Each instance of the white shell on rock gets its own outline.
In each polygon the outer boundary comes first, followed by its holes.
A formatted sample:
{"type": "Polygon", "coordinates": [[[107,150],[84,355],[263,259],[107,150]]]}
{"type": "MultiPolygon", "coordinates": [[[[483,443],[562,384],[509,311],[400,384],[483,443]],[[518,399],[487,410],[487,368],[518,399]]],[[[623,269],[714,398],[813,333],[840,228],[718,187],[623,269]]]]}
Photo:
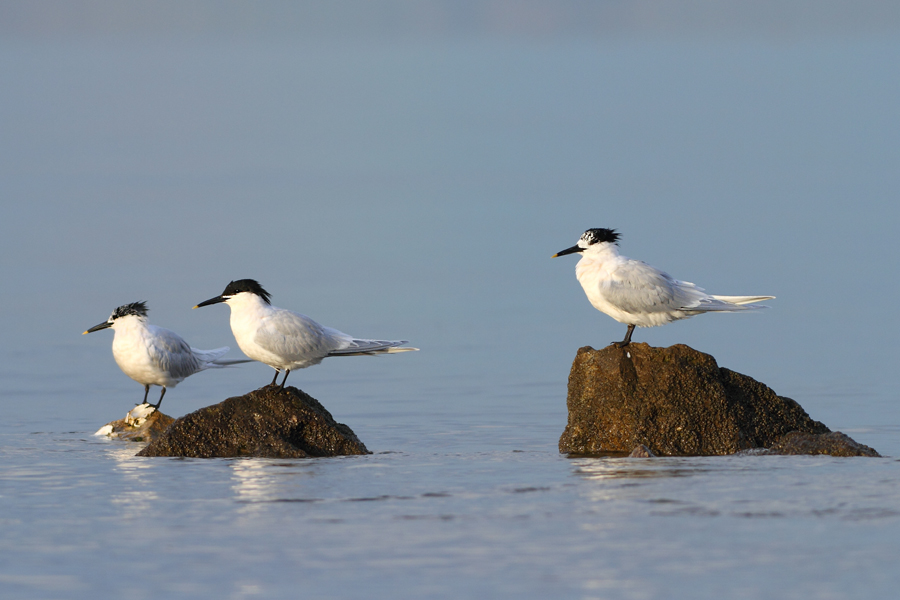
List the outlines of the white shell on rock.
{"type": "Polygon", "coordinates": [[[126,424],[132,427],[139,427],[147,418],[150,415],[157,409],[149,404],[145,403],[137,406],[128,413],[124,419],[126,424]]]}
{"type": "Polygon", "coordinates": [[[113,427],[111,424],[107,424],[99,429],[98,431],[93,434],[96,436],[110,436],[113,432],[113,427]]]}

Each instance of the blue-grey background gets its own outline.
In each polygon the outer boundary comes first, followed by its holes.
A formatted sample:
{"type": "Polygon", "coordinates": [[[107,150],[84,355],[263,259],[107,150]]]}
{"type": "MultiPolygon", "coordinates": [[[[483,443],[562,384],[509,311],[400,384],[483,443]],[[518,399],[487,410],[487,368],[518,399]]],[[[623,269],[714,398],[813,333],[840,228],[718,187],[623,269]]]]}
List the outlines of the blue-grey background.
{"type": "MultiPolygon", "coordinates": [[[[890,3],[588,2],[95,2],[0,3],[0,381],[7,536],[0,547],[0,584],[25,597],[90,595],[139,558],[170,571],[173,584],[142,578],[113,588],[121,595],[280,596],[303,581],[313,597],[409,596],[658,597],[676,579],[703,597],[764,597],[786,589],[799,597],[876,597],[895,588],[899,505],[896,462],[831,461],[803,494],[825,495],[824,506],[806,507],[789,490],[813,462],[767,463],[701,460],[643,466],[659,486],[688,474],[693,484],[621,497],[595,528],[582,504],[587,473],[622,472],[616,460],[571,461],[555,452],[566,418],[566,377],[577,348],[621,339],[626,327],[592,309],[574,277],[575,257],[549,258],[593,226],[619,229],[622,251],[718,294],[775,294],[770,310],[747,315],[710,315],[634,334],[653,345],[687,344],[799,401],[813,417],[892,457],[900,454],[896,318],[900,173],[900,10],[890,3]],[[189,309],[244,276],[260,280],[275,303],[360,337],[406,338],[422,352],[374,359],[333,360],[291,376],[291,382],[319,399],[376,453],[371,458],[287,464],[258,461],[146,461],[132,458],[134,447],[89,436],[141,400],[142,388],[119,371],[110,354],[111,332],[80,336],[122,303],[147,300],[151,322],[177,331],[197,348],[233,347],[226,307],[189,309]],[[144,536],[160,529],[135,515],[166,522],[156,543],[171,550],[200,535],[211,547],[168,562],[165,551],[111,550],[123,533],[109,524],[127,516],[144,536]],[[244,486],[218,488],[220,476],[246,483],[248,471],[273,502],[247,531],[216,527],[218,512],[242,514],[244,486]],[[584,557],[613,549],[586,532],[612,526],[617,562],[580,564],[584,557]],[[279,548],[262,577],[234,546],[279,548]],[[836,479],[872,488],[873,505],[855,506],[861,496],[828,496],[836,479]],[[531,546],[541,550],[487,573],[483,557],[531,546]],[[389,507],[413,480],[423,521],[389,507]],[[673,497],[688,507],[667,521],[639,502],[673,497]],[[298,494],[279,474],[312,470],[320,483],[298,494]],[[350,505],[347,515],[321,515],[316,507],[372,496],[388,501],[350,505]],[[324,563],[279,555],[291,537],[324,563]],[[764,559],[709,566],[740,548],[764,559]],[[823,556],[778,562],[785,551],[800,555],[807,545],[822,548],[823,556]],[[866,548],[857,565],[834,566],[847,548],[866,548]],[[366,558],[388,552],[421,560],[378,563],[366,558]],[[760,503],[753,523],[731,501],[760,503]],[[520,507],[518,490],[537,491],[541,502],[520,507]],[[688,532],[709,555],[681,549],[688,532]],[[657,561],[651,572],[629,572],[644,560],[657,561]],[[330,570],[355,574],[334,587],[330,570]],[[717,539],[722,528],[734,527],[731,543],[717,539]],[[859,513],[873,529],[854,528],[859,513]]],[[[255,364],[193,376],[167,394],[164,412],[178,416],[269,382],[272,369],[255,364]]]]}

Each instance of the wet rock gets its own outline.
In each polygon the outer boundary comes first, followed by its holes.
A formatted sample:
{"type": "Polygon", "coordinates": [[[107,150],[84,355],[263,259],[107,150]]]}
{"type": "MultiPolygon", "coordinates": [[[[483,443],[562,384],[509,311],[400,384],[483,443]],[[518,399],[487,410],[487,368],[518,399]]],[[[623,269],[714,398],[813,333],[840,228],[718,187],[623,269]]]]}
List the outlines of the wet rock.
{"type": "Polygon", "coordinates": [[[219,457],[251,457],[292,458],[368,454],[367,449],[348,426],[335,422],[330,413],[315,399],[294,387],[288,387],[283,390],[273,386],[267,386],[242,396],[230,398],[218,404],[203,408],[178,419],[159,437],[138,453],[138,456],[171,456],[204,458],[219,457]]]}
{"type": "Polygon", "coordinates": [[[780,439],[769,449],[768,454],[797,455],[803,454],[816,455],[823,454],[842,457],[859,456],[879,457],[880,455],[872,448],[856,442],[846,435],[840,432],[832,432],[821,434],[812,434],[797,432],[790,432],[780,439]]]}
{"type": "Polygon", "coordinates": [[[132,409],[123,419],[111,422],[98,430],[95,435],[137,442],[147,442],[155,439],[161,435],[175,419],[158,411],[149,404],[141,404],[132,409]]]}
{"type": "Polygon", "coordinates": [[[645,343],[633,343],[623,349],[612,346],[598,350],[588,347],[580,348],[570,372],[568,388],[568,423],[559,441],[560,452],[576,454],[600,454],[606,452],[629,452],[638,445],[645,445],[657,456],[694,455],[725,455],[752,448],[769,448],[792,430],[808,434],[826,434],[831,432],[823,423],[813,420],[794,400],[776,395],[769,387],[747,376],[719,367],[713,357],[683,345],[655,349],[645,343]]]}
{"type": "Polygon", "coordinates": [[[648,458],[657,456],[646,446],[642,444],[633,449],[629,456],[631,458],[648,458]]]}

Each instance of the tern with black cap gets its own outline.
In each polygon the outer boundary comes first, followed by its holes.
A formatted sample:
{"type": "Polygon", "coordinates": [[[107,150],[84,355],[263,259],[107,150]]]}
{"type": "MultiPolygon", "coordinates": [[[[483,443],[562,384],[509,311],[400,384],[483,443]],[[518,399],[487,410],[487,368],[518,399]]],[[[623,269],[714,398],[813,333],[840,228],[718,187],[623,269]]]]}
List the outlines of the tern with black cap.
{"type": "Polygon", "coordinates": [[[271,295],[254,279],[241,279],[229,283],[222,294],[200,303],[195,308],[225,302],[231,309],[230,321],[231,329],[239,347],[249,358],[271,366],[276,372],[271,385],[275,385],[280,371],[286,372],[280,385],[282,389],[290,372],[318,364],[327,357],[386,354],[413,351],[419,349],[401,346],[407,341],[358,339],[332,328],[321,325],[307,316],[271,305],[271,295]]]}
{"type": "Polygon", "coordinates": [[[109,328],[114,330],[112,350],[115,361],[126,375],[144,386],[145,392],[143,404],[147,404],[150,385],[162,386],[160,398],[156,405],[149,405],[158,409],[168,387],[174,387],[188,377],[205,369],[225,367],[250,361],[244,359],[230,360],[221,360],[222,356],[229,351],[229,346],[211,350],[201,350],[193,348],[182,338],[174,332],[148,323],[147,316],[148,310],[145,302],[135,302],[117,307],[107,320],[83,332],[85,334],[109,328]]]}
{"type": "Polygon", "coordinates": [[[767,308],[753,303],[774,298],[774,296],[732,296],[710,295],[693,283],[678,280],[646,263],[620,255],[618,249],[619,234],[613,229],[596,228],[585,231],[576,245],[556,253],[553,257],[577,253],[582,255],[576,266],[576,276],[594,308],[629,326],[624,340],[613,343],[620,348],[629,345],[635,327],[652,327],[710,312],[733,312],[767,308]]]}

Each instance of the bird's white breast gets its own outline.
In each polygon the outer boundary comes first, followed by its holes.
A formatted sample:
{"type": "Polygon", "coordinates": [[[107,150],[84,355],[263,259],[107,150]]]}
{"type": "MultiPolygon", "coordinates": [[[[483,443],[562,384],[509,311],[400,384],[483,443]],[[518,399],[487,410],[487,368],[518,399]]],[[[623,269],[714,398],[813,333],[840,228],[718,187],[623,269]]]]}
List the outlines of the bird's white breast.
{"type": "Polygon", "coordinates": [[[129,377],[143,385],[155,385],[172,387],[181,380],[172,379],[153,357],[149,349],[153,341],[153,335],[137,317],[124,317],[116,320],[114,327],[114,337],[112,347],[113,356],[120,369],[129,377]]]}
{"type": "Polygon", "coordinates": [[[262,302],[254,302],[236,297],[228,302],[231,310],[230,321],[232,332],[241,351],[250,358],[257,361],[272,365],[272,361],[278,358],[255,341],[257,331],[264,326],[270,315],[269,307],[262,302]]]}
{"type": "Polygon", "coordinates": [[[614,271],[614,266],[611,260],[597,260],[587,256],[582,256],[576,266],[576,276],[584,291],[590,303],[598,310],[621,322],[631,324],[631,315],[609,302],[604,294],[602,282],[609,281],[614,271]]]}

